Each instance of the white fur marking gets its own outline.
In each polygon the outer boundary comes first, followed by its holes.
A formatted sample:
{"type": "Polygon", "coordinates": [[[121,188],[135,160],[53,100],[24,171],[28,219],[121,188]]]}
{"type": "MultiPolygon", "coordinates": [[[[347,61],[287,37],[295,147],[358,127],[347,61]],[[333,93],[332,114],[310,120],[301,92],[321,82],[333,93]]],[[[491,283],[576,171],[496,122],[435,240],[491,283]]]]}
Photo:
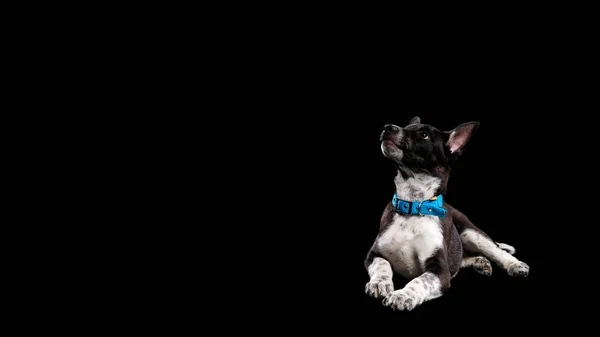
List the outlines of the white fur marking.
{"type": "Polygon", "coordinates": [[[382,258],[376,256],[368,268],[368,273],[370,277],[370,281],[365,285],[365,292],[371,296],[378,298],[387,296],[393,292],[393,280],[392,282],[393,272],[389,263],[389,262],[382,258]]]}
{"type": "Polygon", "coordinates": [[[473,266],[477,260],[477,257],[463,257],[462,261],[461,262],[461,268],[467,268],[473,266]]]}
{"type": "Polygon", "coordinates": [[[443,247],[443,236],[439,222],[439,218],[432,216],[413,216],[405,217],[395,214],[391,224],[381,236],[377,239],[378,250],[389,262],[394,271],[407,278],[414,278],[424,272],[424,263],[429,257],[433,256],[435,252],[443,247]]]}
{"type": "Polygon", "coordinates": [[[405,310],[409,311],[426,301],[428,301],[442,296],[441,283],[439,279],[434,273],[426,272],[420,276],[409,281],[404,288],[393,292],[393,293],[384,300],[384,304],[398,310],[405,310]]]}
{"type": "Polygon", "coordinates": [[[529,266],[526,264],[520,261],[507,252],[501,249],[493,242],[488,238],[473,230],[467,229],[461,235],[461,239],[464,247],[472,251],[478,252],[488,257],[495,263],[507,270],[509,275],[514,276],[527,276],[529,272],[529,266]]]}
{"type": "Polygon", "coordinates": [[[497,242],[498,245],[500,249],[507,251],[509,254],[514,255],[516,253],[516,249],[512,246],[508,245],[509,244],[499,243],[497,242]]]}
{"type": "Polygon", "coordinates": [[[371,279],[379,279],[384,276],[392,278],[393,274],[392,270],[390,266],[389,262],[382,258],[376,257],[368,268],[368,273],[371,279]]]}
{"type": "Polygon", "coordinates": [[[415,174],[414,177],[410,177],[405,180],[399,172],[395,177],[396,193],[401,200],[410,201],[420,201],[428,199],[434,196],[441,183],[439,178],[423,174],[415,174]]]}
{"type": "Polygon", "coordinates": [[[467,268],[471,267],[477,272],[484,275],[490,276],[492,273],[492,267],[488,259],[482,256],[474,256],[472,257],[463,257],[461,263],[461,268],[467,268]]]}

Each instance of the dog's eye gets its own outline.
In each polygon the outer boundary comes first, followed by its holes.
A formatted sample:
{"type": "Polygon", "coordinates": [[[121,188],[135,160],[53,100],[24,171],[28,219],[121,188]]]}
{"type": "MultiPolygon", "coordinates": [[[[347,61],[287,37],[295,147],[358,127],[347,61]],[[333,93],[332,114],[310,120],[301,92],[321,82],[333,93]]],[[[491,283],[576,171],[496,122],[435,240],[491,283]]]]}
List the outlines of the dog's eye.
{"type": "Polygon", "coordinates": [[[420,136],[425,139],[426,139],[430,136],[428,136],[427,132],[420,132],[420,136]]]}

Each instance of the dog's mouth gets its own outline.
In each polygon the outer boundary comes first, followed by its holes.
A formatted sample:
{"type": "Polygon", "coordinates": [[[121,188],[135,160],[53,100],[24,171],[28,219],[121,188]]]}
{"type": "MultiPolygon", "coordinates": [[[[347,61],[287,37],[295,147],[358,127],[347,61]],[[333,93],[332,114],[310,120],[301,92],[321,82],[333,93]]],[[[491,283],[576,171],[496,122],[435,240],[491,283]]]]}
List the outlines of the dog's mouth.
{"type": "Polygon", "coordinates": [[[381,142],[381,149],[383,153],[384,156],[390,159],[396,160],[400,160],[404,157],[404,152],[400,147],[394,140],[390,139],[383,139],[381,142]]]}
{"type": "Polygon", "coordinates": [[[386,139],[382,140],[381,145],[382,149],[387,149],[386,153],[388,153],[395,152],[393,153],[403,152],[403,150],[400,145],[393,140],[391,139],[386,139]]]}
{"type": "Polygon", "coordinates": [[[406,146],[404,139],[402,130],[395,127],[390,127],[386,126],[383,131],[380,135],[381,147],[384,156],[397,162],[401,160],[404,156],[404,150],[406,146]]]}
{"type": "Polygon", "coordinates": [[[380,135],[380,141],[392,141],[392,143],[394,138],[393,135],[385,131],[383,131],[380,135]]]}
{"type": "Polygon", "coordinates": [[[397,135],[391,134],[385,131],[383,131],[380,136],[380,141],[386,145],[393,145],[399,148],[401,145],[398,139],[397,135]]]}

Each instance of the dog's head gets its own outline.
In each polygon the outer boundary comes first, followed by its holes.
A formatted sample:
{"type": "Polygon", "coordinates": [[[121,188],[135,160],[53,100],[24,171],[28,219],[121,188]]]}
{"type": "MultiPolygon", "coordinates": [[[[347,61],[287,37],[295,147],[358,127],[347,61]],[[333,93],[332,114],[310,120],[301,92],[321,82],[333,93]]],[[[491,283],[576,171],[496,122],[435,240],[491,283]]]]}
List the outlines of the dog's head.
{"type": "Polygon", "coordinates": [[[440,130],[428,124],[422,124],[419,117],[414,117],[405,128],[391,124],[386,125],[380,137],[383,155],[398,165],[401,171],[414,173],[421,172],[436,176],[444,172],[448,172],[452,164],[458,157],[470,139],[473,132],[478,126],[480,122],[469,122],[462,124],[451,130],[447,131],[440,130]]]}

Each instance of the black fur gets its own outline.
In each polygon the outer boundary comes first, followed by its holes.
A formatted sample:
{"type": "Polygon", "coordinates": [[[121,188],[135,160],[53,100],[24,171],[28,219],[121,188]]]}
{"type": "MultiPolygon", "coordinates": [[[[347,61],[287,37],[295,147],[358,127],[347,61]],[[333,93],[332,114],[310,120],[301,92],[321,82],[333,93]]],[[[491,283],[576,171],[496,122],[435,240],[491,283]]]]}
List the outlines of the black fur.
{"type": "Polygon", "coordinates": [[[448,265],[448,257],[445,249],[440,249],[432,256],[426,260],[425,265],[425,271],[428,271],[438,276],[439,280],[440,280],[442,293],[446,292],[450,288],[450,284],[451,274],[448,265]]]}

